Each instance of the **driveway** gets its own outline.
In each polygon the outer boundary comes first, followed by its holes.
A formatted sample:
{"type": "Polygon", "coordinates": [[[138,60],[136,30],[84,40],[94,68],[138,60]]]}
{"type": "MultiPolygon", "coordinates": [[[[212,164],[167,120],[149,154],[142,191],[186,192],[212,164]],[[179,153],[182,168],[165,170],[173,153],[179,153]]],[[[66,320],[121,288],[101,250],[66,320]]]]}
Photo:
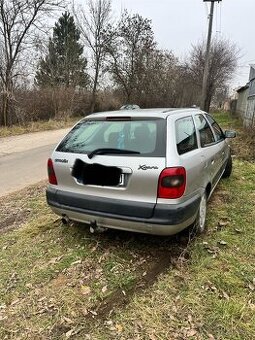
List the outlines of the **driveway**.
{"type": "Polygon", "coordinates": [[[0,138],[0,197],[47,178],[47,171],[46,166],[48,158],[56,144],[70,129],[62,129],[60,130],[47,131],[16,136],[0,138]]]}

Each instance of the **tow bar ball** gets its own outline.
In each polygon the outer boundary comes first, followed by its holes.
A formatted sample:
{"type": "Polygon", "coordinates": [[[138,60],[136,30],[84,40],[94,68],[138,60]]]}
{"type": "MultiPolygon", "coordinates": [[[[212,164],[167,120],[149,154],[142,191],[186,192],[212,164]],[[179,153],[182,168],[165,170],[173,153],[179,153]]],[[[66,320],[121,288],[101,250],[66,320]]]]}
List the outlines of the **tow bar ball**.
{"type": "MultiPolygon", "coordinates": [[[[92,234],[97,233],[102,233],[108,230],[108,228],[106,228],[98,226],[96,221],[91,221],[89,225],[89,229],[92,234]]],[[[62,224],[65,226],[69,226],[70,224],[70,220],[68,216],[64,215],[63,215],[61,219],[62,224]]]]}

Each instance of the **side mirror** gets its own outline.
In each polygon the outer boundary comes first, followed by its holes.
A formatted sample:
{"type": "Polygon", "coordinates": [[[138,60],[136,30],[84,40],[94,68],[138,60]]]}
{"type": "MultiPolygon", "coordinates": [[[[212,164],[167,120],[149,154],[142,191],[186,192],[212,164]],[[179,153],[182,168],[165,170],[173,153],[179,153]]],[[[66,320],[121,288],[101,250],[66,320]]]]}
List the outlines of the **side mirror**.
{"type": "Polygon", "coordinates": [[[236,131],[230,130],[226,130],[224,133],[225,138],[235,138],[237,134],[236,135],[236,131]]]}

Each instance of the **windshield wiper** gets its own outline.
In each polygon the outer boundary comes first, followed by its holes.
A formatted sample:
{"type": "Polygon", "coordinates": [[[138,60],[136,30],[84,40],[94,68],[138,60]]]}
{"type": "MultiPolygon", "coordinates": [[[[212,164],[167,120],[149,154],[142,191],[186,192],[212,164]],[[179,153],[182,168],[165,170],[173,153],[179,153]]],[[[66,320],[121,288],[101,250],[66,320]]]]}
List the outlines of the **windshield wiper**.
{"type": "Polygon", "coordinates": [[[95,155],[113,154],[140,154],[140,152],[131,150],[120,149],[108,148],[98,148],[100,149],[95,149],[95,150],[89,153],[88,154],[88,158],[90,159],[95,155]]]}

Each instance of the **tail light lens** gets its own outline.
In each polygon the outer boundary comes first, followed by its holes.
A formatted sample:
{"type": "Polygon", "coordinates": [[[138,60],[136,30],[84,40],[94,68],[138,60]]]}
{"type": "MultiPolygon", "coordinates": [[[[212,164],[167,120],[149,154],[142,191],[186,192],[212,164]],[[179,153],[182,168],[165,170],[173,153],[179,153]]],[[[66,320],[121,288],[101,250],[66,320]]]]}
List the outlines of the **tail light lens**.
{"type": "Polygon", "coordinates": [[[172,168],[165,168],[161,173],[159,178],[158,189],[158,198],[174,199],[179,198],[183,195],[186,187],[186,172],[185,168],[181,167],[174,167],[172,168]]]}
{"type": "Polygon", "coordinates": [[[53,162],[51,158],[49,158],[48,161],[47,165],[48,173],[48,179],[50,184],[56,185],[58,184],[53,165],[53,162]]]}

